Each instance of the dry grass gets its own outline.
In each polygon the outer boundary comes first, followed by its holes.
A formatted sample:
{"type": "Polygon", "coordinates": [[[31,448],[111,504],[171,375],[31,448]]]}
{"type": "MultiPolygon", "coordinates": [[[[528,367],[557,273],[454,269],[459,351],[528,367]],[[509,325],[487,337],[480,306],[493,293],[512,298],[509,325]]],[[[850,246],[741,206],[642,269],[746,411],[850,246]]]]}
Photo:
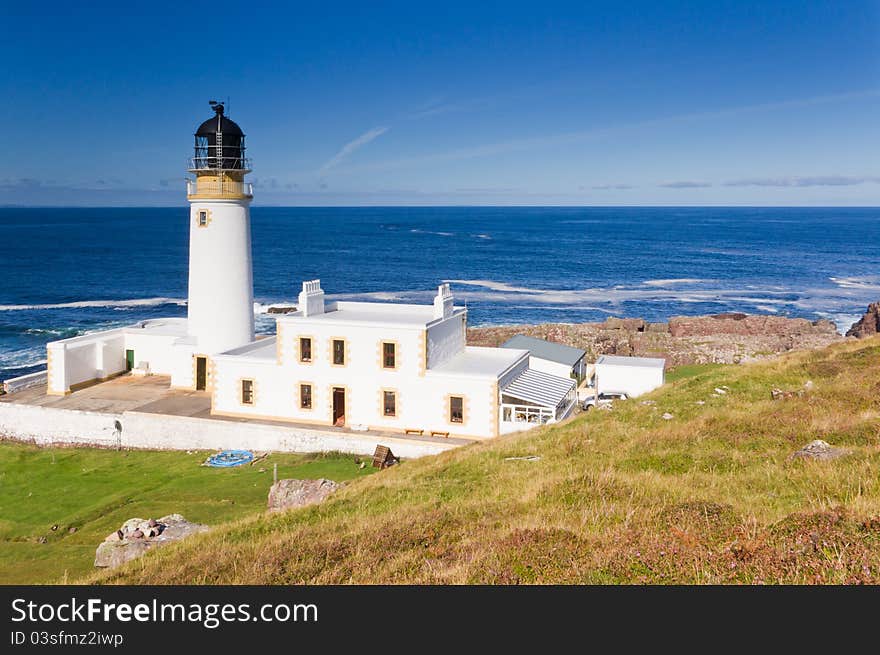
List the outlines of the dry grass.
{"type": "Polygon", "coordinates": [[[797,353],[759,364],[721,367],[678,381],[652,394],[653,406],[634,400],[616,405],[612,412],[594,412],[562,424],[410,462],[354,483],[323,505],[273,516],[259,515],[150,555],[119,570],[93,576],[91,583],[247,583],[251,584],[360,583],[880,583],[880,338],[840,344],[820,351],[797,353]],[[789,455],[801,445],[820,438],[851,450],[851,455],[829,462],[790,460],[789,455]],[[772,402],[770,388],[801,389],[809,379],[814,386],[802,397],[772,402]],[[504,457],[539,454],[541,461],[506,461],[504,457]],[[726,395],[712,395],[723,384],[731,389],[726,395]],[[674,420],[661,420],[663,412],[673,413],[674,420]]]}

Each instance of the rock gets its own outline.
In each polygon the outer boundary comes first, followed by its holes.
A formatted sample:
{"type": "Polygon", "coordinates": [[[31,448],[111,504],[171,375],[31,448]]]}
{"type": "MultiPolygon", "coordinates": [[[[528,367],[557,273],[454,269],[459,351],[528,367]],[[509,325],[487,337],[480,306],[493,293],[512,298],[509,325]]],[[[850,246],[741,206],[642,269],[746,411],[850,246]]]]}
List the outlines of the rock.
{"type": "Polygon", "coordinates": [[[847,449],[837,448],[832,446],[823,440],[814,440],[802,448],[791,455],[789,459],[796,459],[800,458],[818,460],[822,461],[835,459],[850,453],[847,449]]]}
{"type": "Polygon", "coordinates": [[[721,388],[715,388],[714,390],[715,394],[720,395],[724,395],[728,392],[725,389],[721,388]]]}
{"type": "Polygon", "coordinates": [[[68,534],[73,534],[77,532],[77,527],[73,526],[68,529],[68,534]]]}
{"type": "Polygon", "coordinates": [[[285,314],[297,311],[296,310],[296,306],[270,306],[267,311],[268,314],[285,314]]]}
{"type": "Polygon", "coordinates": [[[846,333],[846,337],[851,337],[862,338],[872,336],[880,333],[880,301],[869,305],[866,312],[861,319],[854,323],[846,333]]]}
{"type": "Polygon", "coordinates": [[[156,520],[152,518],[148,520],[148,527],[153,528],[157,526],[158,524],[156,520]]]}
{"type": "Polygon", "coordinates": [[[771,396],[772,400],[781,400],[793,398],[800,397],[804,395],[804,390],[784,390],[777,388],[773,388],[771,391],[771,396]]]}
{"type": "Polygon", "coordinates": [[[311,480],[283,479],[272,485],[269,492],[268,501],[268,509],[273,512],[301,507],[322,502],[341,486],[331,480],[323,479],[311,480]]]}
{"type": "Polygon", "coordinates": [[[124,523],[122,528],[109,536],[97,547],[94,566],[102,568],[112,568],[142,555],[150,549],[178,541],[188,536],[208,530],[208,526],[189,522],[179,514],[172,514],[155,520],[156,525],[145,534],[139,529],[138,525],[148,523],[140,519],[130,519],[124,523]],[[126,531],[125,527],[134,528],[126,531]],[[135,535],[141,533],[140,538],[135,535]]]}
{"type": "Polygon", "coordinates": [[[646,323],[643,319],[635,318],[622,318],[608,317],[605,321],[602,327],[605,329],[619,329],[638,332],[644,332],[646,328],[646,323]]]}
{"type": "Polygon", "coordinates": [[[674,415],[670,413],[666,412],[661,417],[662,419],[667,420],[672,420],[674,417],[674,415]]]}
{"type": "Polygon", "coordinates": [[[641,405],[650,406],[655,405],[657,401],[651,400],[645,400],[640,402],[641,405]]]}

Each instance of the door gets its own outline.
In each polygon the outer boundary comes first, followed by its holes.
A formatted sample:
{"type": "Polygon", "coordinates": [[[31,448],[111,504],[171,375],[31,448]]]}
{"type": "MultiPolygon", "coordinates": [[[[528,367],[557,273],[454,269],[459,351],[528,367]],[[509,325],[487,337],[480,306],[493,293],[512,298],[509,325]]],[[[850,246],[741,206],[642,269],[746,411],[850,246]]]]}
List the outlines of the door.
{"type": "Polygon", "coordinates": [[[333,424],[336,426],[343,426],[345,423],[345,389],[343,388],[333,387],[333,424]]]}
{"type": "Polygon", "coordinates": [[[134,350],[130,349],[126,349],[126,371],[131,371],[134,367],[134,350]]]}
{"type": "Polygon", "coordinates": [[[207,357],[196,357],[196,390],[202,391],[206,390],[207,368],[207,357]]]}

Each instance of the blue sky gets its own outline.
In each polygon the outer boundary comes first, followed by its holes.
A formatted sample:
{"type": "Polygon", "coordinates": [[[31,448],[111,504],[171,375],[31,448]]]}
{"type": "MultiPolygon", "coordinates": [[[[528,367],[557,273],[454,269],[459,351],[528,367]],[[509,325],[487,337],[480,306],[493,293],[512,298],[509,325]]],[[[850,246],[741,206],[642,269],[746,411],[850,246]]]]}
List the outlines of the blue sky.
{"type": "Polygon", "coordinates": [[[0,27],[0,112],[6,156],[0,159],[0,204],[167,205],[184,204],[183,180],[195,126],[210,115],[208,99],[230,99],[230,115],[247,132],[259,203],[281,205],[434,204],[714,205],[877,205],[880,189],[878,158],[880,103],[880,2],[723,2],[375,3],[101,3],[19,3],[5,6],[0,27]]]}

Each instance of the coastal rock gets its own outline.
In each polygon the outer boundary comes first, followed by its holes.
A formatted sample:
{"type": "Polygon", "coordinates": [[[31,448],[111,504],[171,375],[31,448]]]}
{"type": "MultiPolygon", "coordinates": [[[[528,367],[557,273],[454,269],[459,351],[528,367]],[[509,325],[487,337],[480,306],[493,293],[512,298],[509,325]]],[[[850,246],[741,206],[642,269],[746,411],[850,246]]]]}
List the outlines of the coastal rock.
{"type": "Polygon", "coordinates": [[[296,306],[270,306],[267,311],[268,314],[284,314],[291,313],[296,311],[296,306]]]}
{"type": "Polygon", "coordinates": [[[273,511],[279,511],[301,507],[322,502],[342,486],[335,482],[325,479],[308,480],[290,479],[282,479],[272,485],[269,492],[268,501],[268,510],[273,511]]]}
{"type": "Polygon", "coordinates": [[[601,354],[666,358],[669,368],[682,365],[713,363],[728,364],[755,361],[791,351],[821,348],[843,339],[832,322],[823,320],[814,322],[777,316],[729,313],[712,316],[676,317],[668,323],[647,323],[639,319],[616,319],[598,323],[521,325],[469,328],[467,344],[479,346],[499,346],[515,334],[523,334],[583,349],[587,352],[587,362],[593,362],[601,354]]]}
{"type": "Polygon", "coordinates": [[[139,557],[152,548],[159,547],[178,541],[188,536],[208,530],[208,526],[189,522],[179,514],[172,514],[156,520],[145,521],[139,518],[130,519],[118,530],[107,537],[98,547],[96,551],[94,566],[101,568],[113,568],[123,563],[139,557]],[[155,525],[149,526],[152,521],[155,525]]]}
{"type": "Polygon", "coordinates": [[[789,458],[796,459],[831,460],[840,457],[849,453],[849,451],[845,449],[833,447],[828,443],[823,440],[814,440],[802,448],[795,452],[789,458]]]}
{"type": "Polygon", "coordinates": [[[846,337],[851,337],[862,338],[872,336],[880,333],[880,301],[869,305],[866,312],[861,319],[854,323],[846,333],[846,337]]]}

